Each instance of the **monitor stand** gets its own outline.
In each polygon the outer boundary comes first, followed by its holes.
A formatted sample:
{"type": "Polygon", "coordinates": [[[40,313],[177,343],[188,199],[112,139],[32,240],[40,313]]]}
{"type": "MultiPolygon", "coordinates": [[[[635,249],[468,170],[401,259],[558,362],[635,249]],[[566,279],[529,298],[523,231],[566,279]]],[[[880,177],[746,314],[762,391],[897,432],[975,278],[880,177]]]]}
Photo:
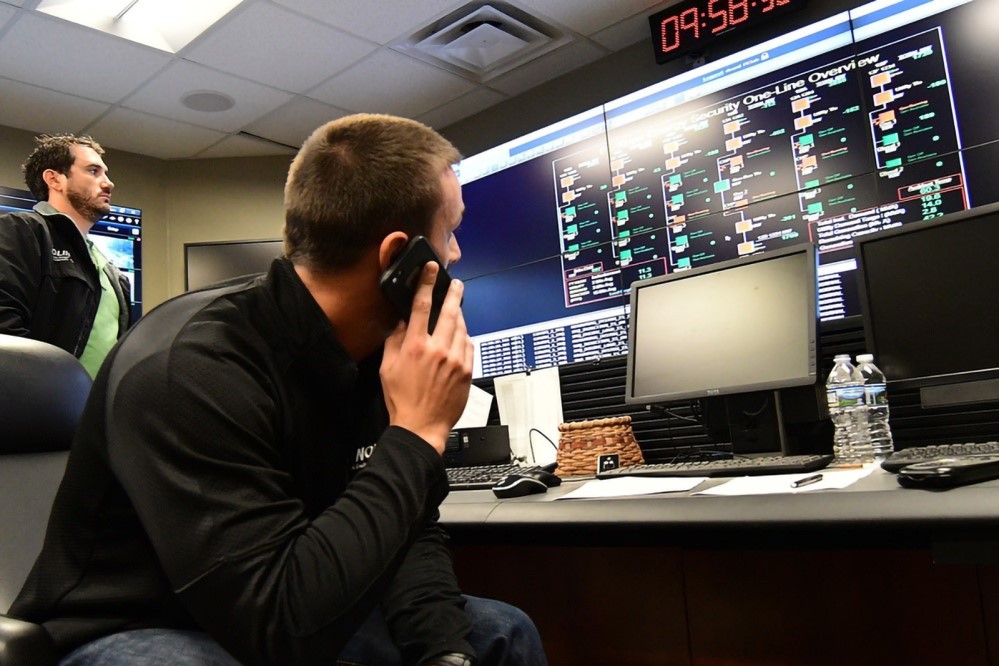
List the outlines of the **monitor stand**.
{"type": "Polygon", "coordinates": [[[737,455],[751,453],[779,453],[783,450],[784,430],[781,415],[780,395],[778,391],[760,391],[756,392],[735,394],[724,397],[725,408],[733,454],[737,455]]]}
{"type": "Polygon", "coordinates": [[[737,394],[708,399],[705,416],[710,433],[715,441],[722,441],[727,436],[735,455],[758,453],[793,455],[830,453],[832,449],[832,429],[825,404],[824,387],[815,385],[737,394]]]}

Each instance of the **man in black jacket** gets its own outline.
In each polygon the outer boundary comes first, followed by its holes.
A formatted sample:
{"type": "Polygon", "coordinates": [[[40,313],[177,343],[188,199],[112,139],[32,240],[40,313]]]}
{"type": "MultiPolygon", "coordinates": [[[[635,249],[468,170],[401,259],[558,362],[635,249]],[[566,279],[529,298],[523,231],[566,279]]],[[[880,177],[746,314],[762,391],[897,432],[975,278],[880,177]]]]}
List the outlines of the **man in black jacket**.
{"type": "Polygon", "coordinates": [[[36,138],[37,146],[22,167],[27,185],[38,201],[33,211],[16,211],[0,216],[0,333],[29,337],[56,345],[78,357],[93,378],[113,345],[129,327],[129,282],[87,237],[92,225],[110,211],[110,196],[114,187],[101,156],[105,151],[91,138],[68,135],[44,136],[36,138]]]}
{"type": "Polygon", "coordinates": [[[293,161],[285,189],[285,253],[263,277],[235,281],[173,299],[144,316],[109,357],[95,382],[54,506],[43,549],[10,615],[43,624],[70,666],[93,664],[297,664],[399,666],[404,664],[544,666],[545,658],[536,629],[524,613],[506,604],[461,595],[436,517],[448,490],[442,455],[449,432],[465,407],[471,379],[473,351],[460,308],[464,285],[454,280],[432,334],[427,329],[437,263],[424,266],[407,323],[380,291],[379,278],[412,236],[425,235],[445,265],[461,257],[454,233],[464,212],[460,188],[452,166],[459,156],[450,143],[420,123],[388,116],[360,115],[333,121],[315,131],[293,161]]]}

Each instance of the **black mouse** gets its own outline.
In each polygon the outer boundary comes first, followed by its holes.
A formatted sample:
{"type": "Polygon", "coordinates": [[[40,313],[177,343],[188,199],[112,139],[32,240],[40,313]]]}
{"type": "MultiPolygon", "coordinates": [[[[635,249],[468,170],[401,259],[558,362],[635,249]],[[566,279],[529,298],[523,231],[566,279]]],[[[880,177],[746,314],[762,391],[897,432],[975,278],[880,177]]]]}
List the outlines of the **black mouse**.
{"type": "Polygon", "coordinates": [[[535,468],[512,474],[506,477],[492,488],[494,494],[499,498],[507,498],[518,497],[546,492],[549,487],[554,487],[561,484],[561,478],[552,473],[540,468],[535,468]]]}

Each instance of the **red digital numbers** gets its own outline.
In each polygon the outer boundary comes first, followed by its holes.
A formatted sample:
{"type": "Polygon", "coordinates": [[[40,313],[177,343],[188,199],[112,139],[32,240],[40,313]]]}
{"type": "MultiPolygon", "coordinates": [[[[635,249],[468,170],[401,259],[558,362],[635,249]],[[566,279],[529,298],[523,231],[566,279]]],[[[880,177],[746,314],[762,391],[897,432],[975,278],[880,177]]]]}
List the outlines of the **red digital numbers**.
{"type": "Polygon", "coordinates": [[[675,15],[663,20],[660,26],[661,52],[666,53],[680,47],[678,19],[675,15]],[[672,29],[669,27],[672,23],[672,29]]]}
{"type": "Polygon", "coordinates": [[[727,7],[724,7],[728,0],[709,0],[707,8],[707,12],[710,19],[714,22],[710,31],[713,34],[725,30],[729,24],[727,7]],[[717,5],[723,5],[723,8],[718,8],[717,5]]]}
{"type": "Polygon", "coordinates": [[[662,21],[660,25],[660,36],[662,52],[666,53],[680,47],[684,41],[685,31],[692,31],[695,40],[700,38],[700,25],[698,8],[694,7],[687,10],[678,15],[671,16],[662,21]]]}
{"type": "Polygon", "coordinates": [[[699,16],[699,10],[695,7],[687,10],[680,14],[680,19],[679,26],[680,30],[688,30],[692,29],[695,39],[699,38],[699,29],[700,25],[699,16]]]}
{"type": "MultiPolygon", "coordinates": [[[[774,0],[759,0],[759,3],[762,7],[761,12],[764,13],[768,12],[774,9],[776,5],[774,0]]],[[[790,0],[784,0],[785,3],[790,0]]]]}
{"type": "Polygon", "coordinates": [[[749,18],[749,0],[730,0],[729,5],[729,21],[732,26],[736,25],[745,21],[749,18]]]}

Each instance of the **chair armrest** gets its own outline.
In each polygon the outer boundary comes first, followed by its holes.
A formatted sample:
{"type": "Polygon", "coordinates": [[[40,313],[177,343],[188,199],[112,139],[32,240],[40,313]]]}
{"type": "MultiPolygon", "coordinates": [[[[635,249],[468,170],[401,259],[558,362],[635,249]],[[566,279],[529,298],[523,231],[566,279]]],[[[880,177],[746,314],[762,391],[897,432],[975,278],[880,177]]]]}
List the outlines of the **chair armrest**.
{"type": "Polygon", "coordinates": [[[56,650],[48,633],[39,625],[19,620],[0,614],[0,666],[56,666],[58,659],[56,650]]]}

